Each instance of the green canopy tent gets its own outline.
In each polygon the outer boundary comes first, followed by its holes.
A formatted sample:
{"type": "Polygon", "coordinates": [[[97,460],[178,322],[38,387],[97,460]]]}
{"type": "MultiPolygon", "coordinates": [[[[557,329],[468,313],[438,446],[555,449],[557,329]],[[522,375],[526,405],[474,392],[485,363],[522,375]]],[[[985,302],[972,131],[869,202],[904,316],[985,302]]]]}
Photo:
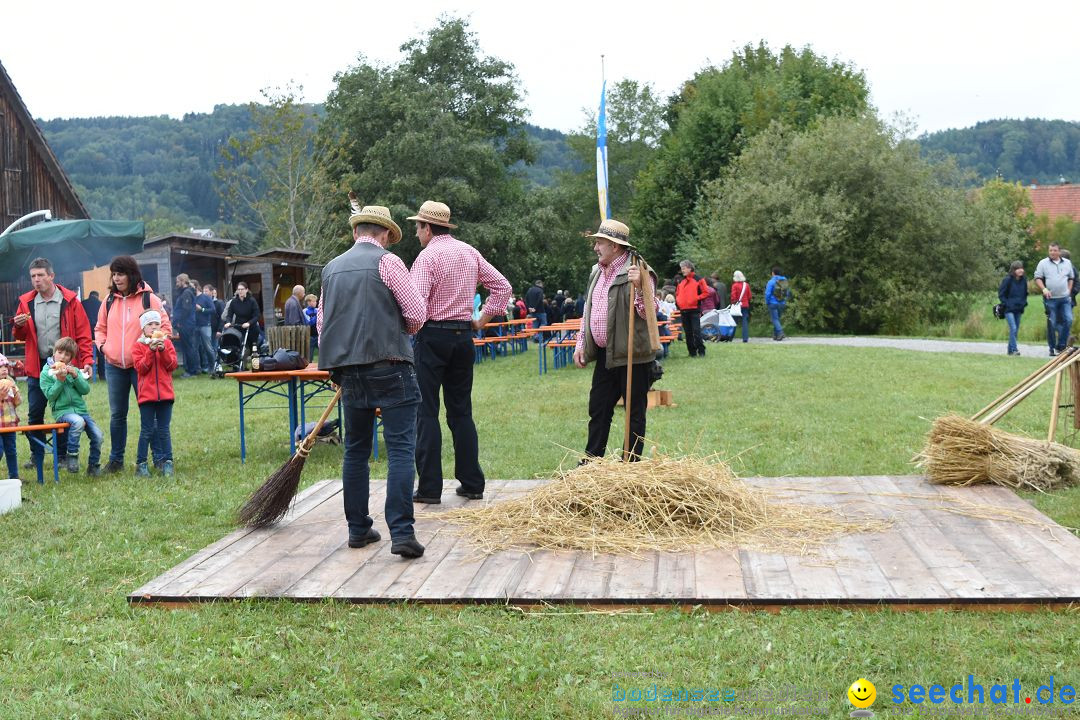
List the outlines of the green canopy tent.
{"type": "Polygon", "coordinates": [[[108,263],[116,255],[132,255],[142,250],[145,237],[145,224],[137,221],[54,220],[42,222],[28,228],[13,231],[0,237],[0,282],[9,282],[28,275],[30,263],[37,257],[45,257],[50,261],[56,273],[77,273],[108,263]]]}

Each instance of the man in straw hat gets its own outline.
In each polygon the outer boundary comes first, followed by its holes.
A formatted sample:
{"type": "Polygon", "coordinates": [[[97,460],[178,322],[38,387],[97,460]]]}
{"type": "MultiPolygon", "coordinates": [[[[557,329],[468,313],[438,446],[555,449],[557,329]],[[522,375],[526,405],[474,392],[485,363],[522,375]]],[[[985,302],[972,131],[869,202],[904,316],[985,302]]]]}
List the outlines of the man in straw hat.
{"type": "Polygon", "coordinates": [[[486,479],[479,464],[477,431],[472,416],[471,396],[474,363],[473,330],[479,329],[493,317],[504,313],[512,291],[511,284],[475,248],[452,237],[449,232],[455,225],[450,222],[450,208],[442,203],[427,200],[410,220],[416,221],[416,234],[422,248],[410,271],[413,281],[426,303],[427,321],[416,337],[415,349],[421,400],[417,424],[416,462],[418,485],[414,501],[435,504],[440,503],[443,486],[439,408],[440,386],[443,392],[447,423],[453,438],[456,479],[461,483],[456,494],[471,499],[482,499],[486,479]],[[473,297],[479,283],[490,292],[479,318],[472,320],[473,297]]]}
{"type": "Polygon", "coordinates": [[[636,290],[635,309],[638,319],[634,328],[631,387],[629,402],[631,445],[630,460],[640,460],[646,429],[646,412],[650,367],[659,343],[653,341],[652,334],[656,330],[646,321],[649,315],[655,318],[655,306],[652,288],[643,286],[643,275],[637,263],[632,261],[628,227],[615,219],[607,219],[602,222],[598,231],[591,235],[598,262],[592,270],[585,295],[586,300],[574,355],[575,364],[582,369],[591,361],[595,361],[589,400],[589,416],[586,458],[605,456],[610,427],[617,401],[625,394],[629,351],[629,314],[631,286],[636,290]]]}
{"type": "Polygon", "coordinates": [[[316,319],[320,340],[319,369],[329,370],[333,382],[341,387],[344,411],[345,447],[342,472],[344,508],[349,531],[348,547],[359,548],[381,540],[369,513],[369,457],[371,452],[376,408],[380,408],[388,461],[385,517],[391,536],[391,553],[410,559],[422,556],[425,548],[415,538],[412,496],[417,406],[420,399],[409,335],[417,333],[426,317],[423,303],[401,259],[386,249],[401,240],[401,231],[386,207],[370,205],[361,209],[351,193],[353,212],[350,218],[355,245],[329,262],[322,271],[322,288],[316,319]]]}

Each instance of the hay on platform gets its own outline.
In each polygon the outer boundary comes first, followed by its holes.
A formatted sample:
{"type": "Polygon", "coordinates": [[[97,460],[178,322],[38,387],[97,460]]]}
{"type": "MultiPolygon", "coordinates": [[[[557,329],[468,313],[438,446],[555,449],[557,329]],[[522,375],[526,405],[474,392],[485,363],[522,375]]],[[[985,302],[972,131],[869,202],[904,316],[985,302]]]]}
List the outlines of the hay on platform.
{"type": "Polygon", "coordinates": [[[715,458],[659,457],[628,464],[613,458],[597,459],[583,466],[560,472],[549,482],[512,499],[448,512],[444,517],[463,526],[471,540],[487,553],[506,549],[572,549],[601,553],[632,554],[643,551],[682,551],[701,546],[727,548],[746,547],[775,552],[807,553],[837,534],[883,529],[883,521],[850,520],[824,505],[799,505],[775,500],[770,493],[739,480],[726,464],[715,458]]]}
{"type": "Polygon", "coordinates": [[[987,483],[1018,489],[1050,490],[1074,484],[1080,479],[1080,452],[1059,444],[1022,437],[955,415],[946,415],[934,421],[925,447],[914,461],[925,470],[927,478],[931,483],[962,486],[987,483]]]}

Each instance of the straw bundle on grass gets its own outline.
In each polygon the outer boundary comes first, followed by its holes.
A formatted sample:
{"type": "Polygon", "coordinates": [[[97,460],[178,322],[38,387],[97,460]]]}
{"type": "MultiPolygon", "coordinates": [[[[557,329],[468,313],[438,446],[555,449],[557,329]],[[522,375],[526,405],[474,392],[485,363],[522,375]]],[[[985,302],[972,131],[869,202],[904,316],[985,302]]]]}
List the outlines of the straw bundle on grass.
{"type": "Polygon", "coordinates": [[[835,534],[882,529],[884,522],[847,520],[828,507],[776,502],[768,492],[753,487],[738,479],[726,464],[716,459],[657,457],[626,464],[614,458],[598,459],[583,466],[559,472],[553,480],[518,497],[478,507],[451,511],[444,516],[466,528],[472,540],[486,552],[508,549],[572,549],[604,553],[631,554],[642,551],[681,551],[702,546],[729,548],[748,547],[775,552],[807,553],[835,534]]]}
{"type": "Polygon", "coordinates": [[[925,447],[914,461],[925,470],[927,479],[932,483],[965,486],[983,483],[991,483],[1017,489],[1051,490],[1073,484],[1080,480],[1080,452],[1059,444],[1016,436],[987,425],[954,415],[946,415],[934,421],[925,447]]]}

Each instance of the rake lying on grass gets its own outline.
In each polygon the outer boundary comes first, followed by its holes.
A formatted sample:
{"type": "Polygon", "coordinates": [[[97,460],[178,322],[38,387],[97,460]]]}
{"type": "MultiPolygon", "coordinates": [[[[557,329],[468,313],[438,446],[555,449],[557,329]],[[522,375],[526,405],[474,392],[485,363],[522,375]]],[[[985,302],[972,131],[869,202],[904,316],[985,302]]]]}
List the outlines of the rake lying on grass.
{"type": "Polygon", "coordinates": [[[317,440],[319,432],[332,410],[336,407],[341,395],[341,389],[339,388],[313,429],[301,443],[292,457],[257,489],[237,513],[238,522],[248,527],[261,528],[274,524],[286,514],[296,493],[306,459],[317,440]]]}
{"type": "Polygon", "coordinates": [[[928,481],[939,484],[966,486],[983,483],[991,483],[1017,489],[1051,490],[1073,484],[1080,480],[1080,452],[1059,444],[1016,436],[994,428],[989,425],[948,414],[934,421],[925,447],[915,459],[916,464],[924,468],[928,481]]]}
{"type": "Polygon", "coordinates": [[[751,547],[767,551],[806,553],[838,534],[882,529],[886,522],[845,519],[829,507],[778,502],[767,491],[752,487],[736,477],[727,465],[716,459],[657,456],[629,464],[614,458],[602,458],[568,471],[560,471],[553,480],[519,497],[478,507],[450,511],[443,516],[465,527],[473,541],[488,553],[504,549],[573,549],[604,553],[633,554],[644,550],[681,551],[702,546],[730,548],[751,547]]]}

